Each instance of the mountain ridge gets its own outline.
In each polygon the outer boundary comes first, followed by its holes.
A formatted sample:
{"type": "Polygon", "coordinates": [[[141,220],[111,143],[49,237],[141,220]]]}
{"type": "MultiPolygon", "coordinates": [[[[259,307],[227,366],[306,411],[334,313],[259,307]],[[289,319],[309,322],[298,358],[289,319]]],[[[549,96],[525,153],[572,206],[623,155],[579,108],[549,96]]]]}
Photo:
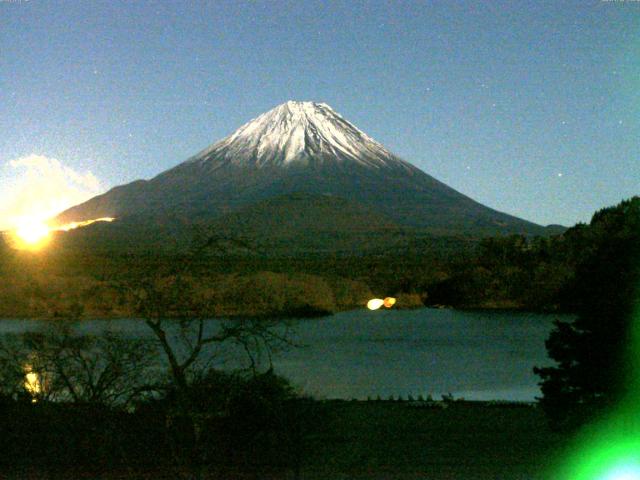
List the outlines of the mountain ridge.
{"type": "Polygon", "coordinates": [[[178,215],[188,219],[211,219],[277,196],[298,193],[317,195],[333,195],[368,207],[400,225],[443,231],[488,235],[503,233],[545,234],[544,227],[485,206],[448,186],[397,156],[350,123],[324,103],[304,102],[286,102],[246,123],[233,133],[172,168],[162,172],[150,180],[140,180],[116,187],[60,214],[56,220],[60,222],[76,221],[107,216],[119,218],[131,215],[154,217],[178,215]]]}

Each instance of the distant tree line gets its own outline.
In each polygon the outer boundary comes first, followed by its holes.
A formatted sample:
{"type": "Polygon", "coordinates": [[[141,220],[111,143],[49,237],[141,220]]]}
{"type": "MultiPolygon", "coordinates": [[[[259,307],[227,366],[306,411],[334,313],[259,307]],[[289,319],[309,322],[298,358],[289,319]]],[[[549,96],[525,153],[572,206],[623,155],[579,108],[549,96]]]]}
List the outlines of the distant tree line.
{"type": "MultiPolygon", "coordinates": [[[[579,224],[558,235],[543,237],[516,235],[480,238],[468,237],[429,237],[417,232],[399,232],[374,251],[364,246],[362,251],[338,252],[295,252],[287,256],[255,251],[244,241],[238,247],[233,240],[224,239],[196,256],[185,253],[170,254],[151,252],[102,254],[55,247],[35,254],[13,251],[0,243],[0,316],[55,317],[73,308],[81,308],[85,317],[126,317],[135,314],[136,297],[128,286],[162,278],[165,284],[171,284],[177,266],[189,260],[189,268],[180,278],[188,287],[190,296],[208,298],[209,313],[215,316],[316,316],[362,307],[370,297],[391,295],[399,298],[396,307],[445,306],[457,308],[508,309],[575,312],[578,308],[575,279],[584,259],[590,256],[607,234],[599,218],[607,213],[598,212],[590,225],[579,224]]],[[[192,310],[164,312],[176,316],[201,314],[192,310]]]]}

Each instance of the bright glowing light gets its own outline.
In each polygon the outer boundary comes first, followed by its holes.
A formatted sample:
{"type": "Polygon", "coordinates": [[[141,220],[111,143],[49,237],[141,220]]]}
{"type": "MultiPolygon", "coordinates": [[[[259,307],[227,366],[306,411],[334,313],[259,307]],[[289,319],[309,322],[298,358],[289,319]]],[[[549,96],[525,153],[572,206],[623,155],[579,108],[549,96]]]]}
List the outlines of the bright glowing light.
{"type": "Polygon", "coordinates": [[[640,480],[640,377],[637,373],[640,368],[640,312],[636,312],[633,318],[633,342],[629,351],[629,364],[633,366],[634,375],[630,377],[627,397],[614,409],[593,424],[586,427],[576,436],[568,450],[563,451],[550,478],[573,480],[640,480]]]}
{"type": "Polygon", "coordinates": [[[371,310],[377,310],[383,306],[387,308],[391,308],[396,302],[396,298],[392,297],[387,297],[383,299],[376,298],[369,300],[367,304],[367,308],[371,310]]]}
{"type": "Polygon", "coordinates": [[[0,230],[15,230],[17,226],[16,219],[27,217],[34,218],[44,221],[51,218],[73,206],[81,203],[102,192],[103,188],[98,179],[90,172],[81,172],[73,169],[56,159],[39,155],[34,154],[0,163],[0,230]]]}
{"type": "Polygon", "coordinates": [[[30,244],[35,244],[41,240],[49,234],[49,228],[44,224],[40,222],[37,221],[33,222],[25,223],[16,229],[16,233],[21,239],[30,244]]]}
{"type": "Polygon", "coordinates": [[[386,297],[383,302],[384,306],[387,308],[391,308],[396,302],[396,298],[392,297],[386,297]]]}
{"type": "Polygon", "coordinates": [[[24,387],[27,392],[32,396],[32,402],[36,403],[38,395],[42,393],[42,384],[39,375],[35,372],[33,370],[31,365],[25,365],[24,368],[25,374],[24,383],[24,387]]]}
{"type": "Polygon", "coordinates": [[[30,372],[25,375],[25,387],[30,393],[35,394],[39,393],[41,391],[39,379],[38,374],[34,372],[30,372]]]}
{"type": "Polygon", "coordinates": [[[100,218],[77,222],[71,222],[67,224],[54,228],[51,230],[60,231],[67,231],[82,227],[98,222],[112,222],[116,219],[113,217],[104,217],[100,218]]]}
{"type": "Polygon", "coordinates": [[[607,474],[602,480],[640,480],[640,466],[637,464],[631,464],[627,465],[623,465],[614,469],[607,474]]]}
{"type": "Polygon", "coordinates": [[[601,422],[597,429],[586,428],[578,437],[568,456],[562,460],[563,465],[552,478],[576,480],[640,480],[640,437],[634,433],[638,431],[637,405],[622,407],[601,422]]]}
{"type": "Polygon", "coordinates": [[[37,249],[44,245],[48,239],[50,230],[48,226],[42,221],[36,218],[22,218],[17,222],[17,226],[14,231],[14,235],[17,248],[26,249],[37,249]]]}
{"type": "Polygon", "coordinates": [[[73,222],[55,227],[48,226],[44,221],[34,217],[25,217],[16,221],[16,227],[12,232],[13,242],[13,247],[22,250],[37,250],[44,246],[49,240],[51,232],[62,231],[68,231],[86,226],[98,222],[111,222],[116,219],[112,217],[105,217],[77,222],[73,222]]]}
{"type": "Polygon", "coordinates": [[[60,213],[100,193],[103,189],[98,179],[90,172],[79,172],[56,159],[35,154],[0,163],[0,218],[0,231],[5,234],[14,248],[35,251],[46,245],[54,224],[48,221],[60,213]]]}
{"type": "Polygon", "coordinates": [[[376,310],[380,308],[384,303],[384,300],[375,298],[377,299],[372,299],[368,301],[367,306],[368,309],[372,310],[376,310]]]}

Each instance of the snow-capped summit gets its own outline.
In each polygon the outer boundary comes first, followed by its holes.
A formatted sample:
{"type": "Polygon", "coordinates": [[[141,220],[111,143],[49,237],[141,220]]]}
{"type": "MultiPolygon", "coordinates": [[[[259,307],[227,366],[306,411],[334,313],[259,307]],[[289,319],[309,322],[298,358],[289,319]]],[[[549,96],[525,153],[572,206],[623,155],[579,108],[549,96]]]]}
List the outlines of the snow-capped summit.
{"type": "Polygon", "coordinates": [[[227,162],[237,165],[250,166],[305,164],[311,162],[340,161],[353,161],[363,165],[377,168],[402,164],[406,169],[407,164],[393,155],[381,145],[342,117],[327,104],[307,101],[289,101],[274,108],[243,125],[232,134],[199,153],[190,160],[194,162],[207,162],[215,159],[216,163],[227,162]]]}
{"type": "MultiPolygon", "coordinates": [[[[364,207],[400,225],[423,228],[434,234],[526,232],[541,233],[541,227],[483,206],[394,155],[324,103],[288,101],[251,120],[233,133],[183,162],[149,180],[141,180],[117,187],[82,204],[65,211],[57,217],[60,223],[105,217],[146,219],[151,222],[177,216],[184,222],[211,221],[239,211],[248,219],[257,218],[249,209],[274,208],[276,218],[292,200],[290,196],[302,194],[306,201],[325,206],[327,197],[354,207],[354,211],[364,207]]],[[[323,215],[331,217],[331,212],[324,211],[323,215]]]]}

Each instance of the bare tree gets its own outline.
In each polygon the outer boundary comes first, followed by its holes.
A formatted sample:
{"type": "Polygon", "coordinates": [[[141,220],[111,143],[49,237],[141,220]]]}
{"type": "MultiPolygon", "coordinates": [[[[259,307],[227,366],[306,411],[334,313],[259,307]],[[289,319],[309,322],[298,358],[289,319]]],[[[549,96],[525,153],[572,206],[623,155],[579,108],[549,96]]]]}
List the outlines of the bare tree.
{"type": "Polygon", "coordinates": [[[43,330],[3,336],[0,340],[1,387],[5,394],[15,398],[28,394],[35,401],[64,401],[99,404],[111,407],[126,407],[135,398],[145,392],[153,372],[158,371],[155,348],[151,343],[142,339],[127,338],[109,331],[99,335],[82,335],[74,331],[74,322],[56,321],[43,330]]]}
{"type": "Polygon", "coordinates": [[[184,278],[194,263],[211,247],[225,248],[229,245],[238,245],[242,248],[248,247],[245,242],[214,236],[192,250],[181,265],[173,266],[169,275],[149,280],[132,287],[136,300],[136,312],[140,315],[155,337],[167,361],[172,385],[176,400],[174,415],[179,416],[191,439],[191,448],[185,453],[183,448],[174,448],[175,463],[186,470],[188,478],[202,478],[205,459],[202,444],[202,430],[204,419],[195,404],[192,379],[201,375],[203,369],[209,368],[219,352],[231,349],[240,349],[248,363],[249,370],[255,374],[263,363],[271,369],[272,351],[290,345],[287,324],[280,319],[248,318],[207,321],[215,316],[209,299],[197,297],[184,278]],[[175,319],[167,318],[174,312],[190,315],[175,319]]]}
{"type": "MultiPolygon", "coordinates": [[[[109,407],[135,407],[142,398],[172,398],[164,410],[167,438],[173,452],[173,464],[177,466],[176,477],[202,478],[207,458],[202,430],[218,414],[217,407],[198,397],[204,385],[210,395],[215,371],[212,366],[230,353],[241,360],[247,373],[254,377],[263,370],[271,371],[273,351],[290,346],[288,326],[284,320],[270,318],[242,318],[208,321],[215,315],[210,299],[195,295],[187,280],[192,266],[211,247],[222,248],[235,243],[231,240],[212,237],[163,275],[159,273],[146,281],[133,283],[126,288],[136,301],[136,311],[150,331],[154,340],[127,337],[110,332],[100,335],[81,335],[75,327],[79,312],[69,312],[66,320],[56,320],[43,330],[0,337],[0,392],[15,399],[19,397],[33,401],[53,401],[100,404],[109,407]],[[172,429],[188,436],[187,446],[177,438],[171,440],[172,429]]],[[[236,242],[244,249],[246,243],[236,242]]]]}

